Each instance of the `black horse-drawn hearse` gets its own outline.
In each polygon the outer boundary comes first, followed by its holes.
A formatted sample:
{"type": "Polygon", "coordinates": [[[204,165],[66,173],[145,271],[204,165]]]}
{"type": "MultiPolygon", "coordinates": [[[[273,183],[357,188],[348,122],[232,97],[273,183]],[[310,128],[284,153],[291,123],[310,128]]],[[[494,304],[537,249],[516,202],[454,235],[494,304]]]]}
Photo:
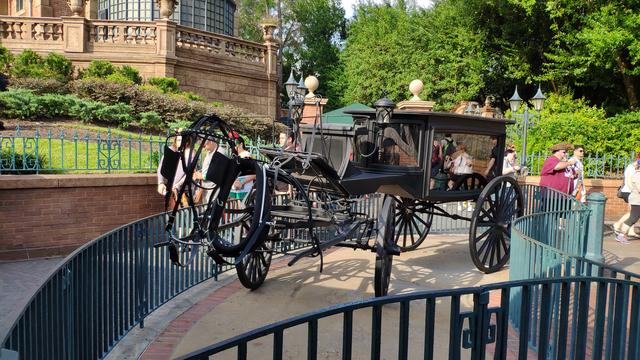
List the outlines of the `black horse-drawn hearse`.
{"type": "Polygon", "coordinates": [[[202,246],[217,263],[234,262],[242,285],[252,289],[258,288],[267,276],[273,253],[284,248],[277,243],[301,242],[310,245],[294,251],[289,265],[304,257],[322,255],[323,250],[335,245],[376,252],[374,289],[377,297],[388,292],[393,256],[418,247],[428,234],[435,215],[470,221],[469,244],[471,257],[478,270],[488,273],[501,269],[509,259],[511,221],[523,212],[523,200],[520,188],[513,177],[486,175],[501,172],[508,120],[444,113],[395,110],[379,102],[375,110],[352,112],[354,126],[325,125],[318,121],[308,126],[295,121],[296,151],[262,147],[263,161],[239,157],[234,148],[234,131],[216,115],[204,116],[179,135],[189,138],[176,152],[167,148],[161,170],[166,179],[172,179],[179,165],[184,169],[186,180],[179,190],[179,196],[186,194],[195,219],[190,234],[175,234],[172,227],[178,204],[171,210],[167,228],[171,240],[157,245],[169,245],[173,261],[178,263],[180,251],[196,251],[202,246]],[[217,152],[203,173],[213,184],[214,195],[198,206],[193,202],[194,189],[200,186],[191,180],[207,139],[230,145],[229,156],[217,152]],[[255,177],[252,188],[242,200],[232,200],[229,196],[236,179],[243,176],[255,177]],[[384,194],[375,219],[357,208],[360,201],[372,201],[374,192],[384,194]],[[447,211],[446,202],[475,201],[471,217],[447,211]]]}

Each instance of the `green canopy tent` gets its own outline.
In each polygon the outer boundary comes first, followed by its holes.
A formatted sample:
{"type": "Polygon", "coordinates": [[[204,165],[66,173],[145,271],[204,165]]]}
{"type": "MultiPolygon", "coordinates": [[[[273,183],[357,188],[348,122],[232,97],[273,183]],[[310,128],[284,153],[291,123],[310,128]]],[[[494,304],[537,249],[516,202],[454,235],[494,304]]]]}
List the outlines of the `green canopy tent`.
{"type": "Polygon", "coordinates": [[[345,113],[346,111],[359,110],[372,110],[372,108],[360,103],[354,103],[347,106],[328,112],[323,114],[322,118],[323,124],[342,124],[353,125],[353,119],[351,115],[345,113]]]}

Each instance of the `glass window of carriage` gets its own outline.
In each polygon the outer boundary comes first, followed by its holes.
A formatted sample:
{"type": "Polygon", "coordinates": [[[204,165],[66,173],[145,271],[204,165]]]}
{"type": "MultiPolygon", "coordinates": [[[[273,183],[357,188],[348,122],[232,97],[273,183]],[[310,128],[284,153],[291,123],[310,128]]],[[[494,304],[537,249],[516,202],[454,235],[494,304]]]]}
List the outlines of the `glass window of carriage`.
{"type": "Polygon", "coordinates": [[[380,125],[370,122],[365,121],[361,126],[356,128],[355,141],[356,152],[355,155],[355,161],[361,164],[370,165],[401,166],[399,167],[420,168],[420,138],[423,125],[418,123],[387,123],[380,125]]]}
{"type": "Polygon", "coordinates": [[[498,153],[498,137],[489,135],[449,132],[443,131],[434,133],[430,154],[430,181],[429,186],[431,190],[440,191],[466,191],[480,189],[493,177],[499,164],[498,153]]]}

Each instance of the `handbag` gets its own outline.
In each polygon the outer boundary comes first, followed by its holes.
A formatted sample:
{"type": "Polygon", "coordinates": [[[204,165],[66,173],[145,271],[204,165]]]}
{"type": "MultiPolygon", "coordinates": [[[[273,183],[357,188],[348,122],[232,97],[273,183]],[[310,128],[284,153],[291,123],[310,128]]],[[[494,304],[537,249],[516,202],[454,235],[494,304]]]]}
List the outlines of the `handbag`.
{"type": "Polygon", "coordinates": [[[624,192],[623,194],[622,189],[624,185],[622,185],[618,188],[616,196],[619,198],[623,199],[624,197],[624,192]]]}

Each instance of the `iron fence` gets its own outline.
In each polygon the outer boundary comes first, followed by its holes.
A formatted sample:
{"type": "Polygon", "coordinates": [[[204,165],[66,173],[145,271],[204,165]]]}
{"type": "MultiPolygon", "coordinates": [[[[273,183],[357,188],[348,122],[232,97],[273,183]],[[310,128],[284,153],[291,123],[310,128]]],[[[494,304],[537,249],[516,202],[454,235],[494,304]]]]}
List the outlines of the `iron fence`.
{"type": "MultiPolygon", "coordinates": [[[[153,244],[167,240],[165,230],[166,214],[159,214],[132,223],[116,229],[83,246],[65,259],[60,267],[55,270],[29,302],[4,339],[0,347],[17,351],[22,359],[33,359],[45,357],[52,359],[77,359],[102,358],[132,328],[138,324],[144,326],[145,316],[180,293],[195,285],[233,268],[233,266],[218,266],[200,249],[192,249],[196,254],[188,267],[178,267],[171,265],[167,248],[154,248],[153,244]]],[[[525,188],[525,204],[534,212],[551,206],[555,209],[582,206],[579,202],[563,201],[558,194],[549,191],[544,197],[537,187],[529,186],[525,188]]],[[[474,312],[460,312],[461,296],[453,296],[454,292],[448,292],[452,306],[450,323],[454,326],[456,334],[452,344],[462,341],[469,343],[473,325],[462,336],[459,321],[476,321],[474,312]]],[[[353,202],[354,210],[376,216],[380,203],[380,195],[370,195],[353,202]]],[[[433,221],[432,232],[456,232],[467,231],[468,223],[450,220],[433,221]]],[[[190,231],[193,218],[191,211],[181,210],[178,214],[174,231],[185,234],[190,231]]],[[[290,251],[305,244],[282,242],[278,251],[290,251]]],[[[486,291],[476,288],[465,294],[473,298],[483,298],[486,291]]],[[[469,204],[452,204],[454,212],[470,211],[469,204]]],[[[423,298],[429,305],[429,312],[435,309],[436,297],[423,298]]],[[[386,300],[370,304],[380,312],[386,300]]],[[[182,263],[187,261],[188,253],[180,253],[182,263]]],[[[374,323],[381,319],[373,317],[374,323]]],[[[505,350],[497,347],[498,353],[505,350]]]]}
{"type": "Polygon", "coordinates": [[[625,280],[583,277],[515,281],[468,288],[420,292],[372,299],[337,306],[274,323],[187,354],[179,359],[254,358],[331,358],[352,359],[372,358],[477,359],[535,358],[544,359],[586,358],[637,359],[640,342],[640,283],[625,280]],[[521,317],[520,329],[514,328],[509,319],[514,317],[514,313],[521,317]],[[519,294],[517,302],[511,297],[515,291],[519,294]],[[537,319],[534,327],[530,319],[537,319]]]}
{"type": "MultiPolygon", "coordinates": [[[[636,154],[632,153],[623,155],[619,154],[602,154],[596,153],[585,156],[583,160],[585,174],[585,178],[620,179],[624,177],[624,171],[627,165],[636,160],[636,154]]],[[[550,155],[546,153],[537,152],[532,154],[527,155],[527,162],[529,175],[539,176],[545,159],[550,155]]]]}
{"type": "MultiPolygon", "coordinates": [[[[18,124],[14,135],[0,135],[0,174],[11,174],[85,172],[100,172],[104,173],[133,172],[151,173],[157,170],[159,162],[163,154],[166,138],[171,134],[159,135],[119,135],[108,129],[105,133],[99,132],[94,135],[87,131],[66,131],[62,129],[59,133],[55,134],[50,130],[43,132],[37,129],[33,131],[24,131],[18,124]]],[[[259,147],[267,145],[259,137],[256,141],[248,144],[248,149],[255,157],[259,157],[259,147]]],[[[222,148],[226,149],[226,144],[222,144],[222,148]]]]}

